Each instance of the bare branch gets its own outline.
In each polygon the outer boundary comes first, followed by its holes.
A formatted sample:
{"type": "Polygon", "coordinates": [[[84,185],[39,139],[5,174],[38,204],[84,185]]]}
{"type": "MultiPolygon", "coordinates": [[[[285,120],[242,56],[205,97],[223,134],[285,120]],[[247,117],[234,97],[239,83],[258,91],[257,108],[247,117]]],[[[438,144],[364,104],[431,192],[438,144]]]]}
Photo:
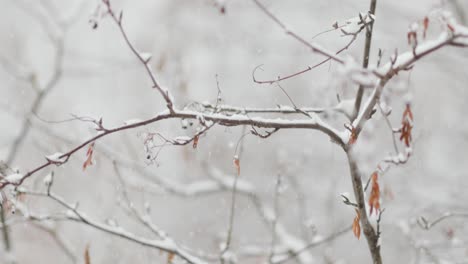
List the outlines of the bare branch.
{"type": "Polygon", "coordinates": [[[360,222],[363,229],[364,234],[368,243],[369,250],[371,254],[373,262],[374,263],[378,264],[382,263],[382,260],[380,252],[380,245],[378,242],[379,237],[369,220],[366,209],[365,202],[364,192],[363,187],[361,176],[359,172],[358,166],[356,161],[352,155],[352,150],[347,152],[347,156],[350,169],[350,173],[354,192],[355,198],[356,198],[357,208],[360,214],[360,222]]]}
{"type": "MultiPolygon", "coordinates": [[[[96,229],[128,240],[141,245],[171,253],[179,257],[192,264],[201,264],[206,262],[180,248],[177,243],[167,236],[160,240],[152,240],[140,237],[120,227],[115,227],[107,224],[103,224],[89,217],[84,213],[77,209],[76,206],[67,202],[62,198],[52,192],[48,193],[28,191],[23,191],[22,194],[43,197],[48,197],[68,210],[66,214],[67,219],[92,227],[96,229]]],[[[30,216],[34,213],[29,212],[30,216]]]]}
{"type": "MultiPolygon", "coordinates": [[[[122,131],[144,126],[159,121],[167,119],[201,119],[213,122],[225,126],[233,126],[246,125],[264,128],[291,129],[294,128],[319,130],[330,136],[332,140],[341,146],[344,146],[345,136],[326,124],[316,114],[313,118],[306,120],[289,120],[275,119],[253,118],[242,116],[226,116],[218,114],[202,114],[198,112],[190,111],[175,110],[171,113],[165,110],[154,117],[149,119],[114,128],[108,128],[104,129],[94,136],[65,153],[56,158],[66,163],[72,155],[89,144],[105,136],[113,134],[122,131]]],[[[20,185],[26,179],[45,168],[58,163],[53,161],[49,160],[48,161],[26,173],[14,181],[8,181],[4,180],[0,181],[0,189],[8,185],[20,185]]]]}
{"type": "Polygon", "coordinates": [[[345,228],[325,237],[322,237],[317,239],[313,241],[309,244],[302,248],[296,251],[288,253],[283,253],[285,257],[280,257],[275,261],[272,263],[279,264],[284,263],[292,259],[296,258],[301,254],[313,248],[326,243],[330,242],[347,233],[352,229],[351,227],[347,227],[345,228]]]}
{"type": "MultiPolygon", "coordinates": [[[[456,41],[462,39],[467,39],[468,35],[461,33],[455,33],[451,34],[447,32],[444,32],[440,34],[439,38],[431,41],[427,41],[424,45],[420,45],[413,50],[415,51],[409,51],[393,58],[392,61],[375,70],[374,73],[381,78],[381,79],[375,87],[372,93],[368,99],[363,109],[353,123],[353,126],[356,130],[356,135],[359,135],[365,123],[369,118],[374,109],[374,108],[380,97],[384,87],[388,81],[402,70],[406,70],[417,61],[426,56],[442,48],[442,47],[451,45],[456,41]]],[[[458,26],[465,30],[462,26],[458,26]]]]}
{"type": "MultiPolygon", "coordinates": [[[[331,60],[331,58],[329,57],[312,66],[308,66],[304,69],[300,71],[284,76],[278,76],[278,78],[273,80],[258,80],[255,76],[256,70],[260,69],[261,65],[256,67],[253,71],[252,74],[253,81],[258,84],[271,84],[280,82],[289,79],[296,77],[312,70],[319,67],[320,66],[331,60]]],[[[355,41],[356,40],[358,35],[361,32],[362,28],[358,33],[352,35],[352,36],[349,42],[342,48],[336,52],[335,51],[335,55],[338,55],[349,48],[355,41]]]]}
{"type": "Polygon", "coordinates": [[[108,12],[118,27],[127,45],[133,53],[145,68],[146,71],[151,80],[153,87],[157,89],[162,96],[166,102],[168,108],[172,113],[174,110],[174,105],[173,98],[169,91],[161,86],[157,80],[155,75],[149,64],[150,58],[145,58],[135,47],[129,39],[127,34],[122,25],[123,14],[122,10],[118,17],[114,11],[111,7],[110,0],[101,0],[106,6],[108,12]]]}

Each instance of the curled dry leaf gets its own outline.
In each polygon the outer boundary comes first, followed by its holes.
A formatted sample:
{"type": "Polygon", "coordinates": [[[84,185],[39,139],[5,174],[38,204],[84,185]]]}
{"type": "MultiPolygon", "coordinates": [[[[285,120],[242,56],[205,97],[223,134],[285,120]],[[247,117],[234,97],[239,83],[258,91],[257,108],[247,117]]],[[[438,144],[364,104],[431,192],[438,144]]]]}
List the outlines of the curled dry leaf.
{"type": "Polygon", "coordinates": [[[199,139],[199,135],[195,135],[194,139],[193,140],[193,148],[196,149],[198,145],[199,139]]]}
{"type": "Polygon", "coordinates": [[[426,16],[423,21],[423,37],[425,40],[427,31],[429,24],[429,18],[426,16]]]}
{"type": "Polygon", "coordinates": [[[402,123],[401,133],[400,137],[400,141],[403,141],[407,147],[409,147],[412,140],[412,131],[413,125],[412,127],[413,119],[413,115],[409,104],[407,104],[405,110],[403,114],[402,123]]]}
{"type": "Polygon", "coordinates": [[[413,114],[411,110],[410,104],[407,104],[405,110],[403,114],[403,118],[409,118],[412,122],[413,120],[413,114]]]}
{"type": "Polygon", "coordinates": [[[87,245],[85,249],[84,256],[85,264],[91,264],[91,262],[89,250],[89,245],[87,245]]]}
{"type": "Polygon", "coordinates": [[[358,240],[360,237],[361,232],[360,221],[360,213],[357,208],[356,210],[355,208],[356,214],[356,216],[353,221],[352,227],[353,233],[358,240]]]}
{"type": "Polygon", "coordinates": [[[350,126],[345,126],[347,130],[349,130],[351,133],[349,138],[348,145],[353,145],[357,140],[357,135],[356,130],[353,126],[349,125],[350,126]]]}
{"type": "Polygon", "coordinates": [[[173,252],[169,252],[167,258],[167,264],[171,264],[174,258],[175,254],[173,252]]]}
{"type": "Polygon", "coordinates": [[[83,170],[84,170],[89,166],[93,164],[92,159],[93,159],[94,145],[96,143],[92,142],[88,147],[87,153],[86,154],[87,158],[83,164],[83,170]]]}
{"type": "Polygon", "coordinates": [[[411,45],[413,48],[417,46],[417,32],[415,31],[411,31],[407,33],[407,34],[408,45],[411,45]]]}
{"type": "Polygon", "coordinates": [[[379,208],[380,210],[380,188],[378,182],[378,173],[376,172],[374,172],[371,177],[371,193],[369,198],[370,214],[372,214],[375,208],[375,211],[377,215],[379,208]]]}
{"type": "Polygon", "coordinates": [[[236,169],[238,177],[240,174],[240,164],[239,157],[236,155],[235,154],[233,161],[234,165],[236,169]]]}

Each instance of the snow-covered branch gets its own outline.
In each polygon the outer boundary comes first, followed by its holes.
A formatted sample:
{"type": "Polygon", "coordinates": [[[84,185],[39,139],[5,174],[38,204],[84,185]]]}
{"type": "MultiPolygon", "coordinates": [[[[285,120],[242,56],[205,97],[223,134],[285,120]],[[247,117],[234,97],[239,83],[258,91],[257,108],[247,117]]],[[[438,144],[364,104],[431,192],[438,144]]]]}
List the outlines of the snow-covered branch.
{"type": "MultiPolygon", "coordinates": [[[[21,194],[32,196],[46,197],[51,199],[63,207],[68,210],[65,212],[66,219],[80,223],[91,227],[109,234],[111,234],[148,247],[157,249],[175,255],[188,262],[188,263],[197,264],[208,263],[203,260],[182,249],[173,239],[166,235],[166,236],[159,239],[150,239],[139,236],[119,226],[114,226],[102,223],[95,219],[86,215],[86,214],[77,208],[76,204],[69,203],[66,200],[52,192],[39,192],[23,190],[21,194]]],[[[29,217],[36,218],[40,218],[44,216],[36,216],[32,211],[27,211],[26,213],[29,217]]]]}
{"type": "Polygon", "coordinates": [[[0,181],[0,189],[7,185],[20,185],[25,180],[43,169],[52,165],[60,165],[68,161],[70,157],[79,150],[84,148],[90,144],[101,138],[118,132],[148,125],[162,120],[171,119],[193,119],[198,120],[202,119],[211,122],[210,126],[214,123],[223,126],[236,126],[247,125],[260,128],[291,129],[305,129],[318,130],[326,134],[336,143],[341,146],[345,145],[347,134],[338,131],[324,122],[321,118],[314,114],[311,119],[298,119],[294,120],[284,119],[272,119],[257,117],[251,117],[244,115],[231,115],[229,116],[221,114],[202,113],[188,110],[173,110],[173,113],[167,110],[161,112],[152,118],[145,120],[113,128],[105,128],[101,122],[98,128],[99,133],[68,151],[58,156],[56,160],[47,159],[46,162],[24,174],[16,174],[0,181]]]}

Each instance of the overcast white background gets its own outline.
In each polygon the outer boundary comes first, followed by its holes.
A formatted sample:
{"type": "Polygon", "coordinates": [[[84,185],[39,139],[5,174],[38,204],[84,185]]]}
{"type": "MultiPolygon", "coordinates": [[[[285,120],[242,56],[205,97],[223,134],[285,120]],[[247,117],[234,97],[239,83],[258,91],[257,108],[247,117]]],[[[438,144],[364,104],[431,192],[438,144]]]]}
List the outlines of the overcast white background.
{"type": "MultiPolygon", "coordinates": [[[[275,85],[257,85],[252,80],[252,70],[263,63],[257,77],[270,79],[300,70],[323,59],[305,48],[289,37],[249,0],[225,1],[226,13],[222,13],[212,0],[136,0],[132,1],[111,1],[117,10],[123,10],[124,26],[137,49],[153,54],[151,65],[161,83],[173,92],[179,106],[195,101],[216,101],[216,74],[225,103],[240,106],[274,107],[278,104],[289,105],[288,99],[275,85]]],[[[422,214],[430,220],[447,211],[467,212],[468,166],[467,162],[468,128],[466,121],[468,90],[468,49],[444,48],[417,63],[411,73],[402,73],[387,85],[393,109],[390,119],[397,127],[404,107],[403,94],[410,89],[415,120],[413,156],[407,164],[393,168],[383,176],[381,185],[391,190],[394,197],[383,197],[382,252],[385,263],[411,263],[416,254],[411,241],[402,231],[402,226],[411,228],[410,237],[420,243],[424,242],[443,263],[467,263],[467,219],[453,218],[425,232],[413,223],[422,214]],[[448,230],[453,230],[454,237],[447,237],[448,230]]],[[[97,29],[93,30],[89,21],[99,1],[0,0],[0,57],[27,73],[34,73],[39,84],[44,84],[52,74],[55,51],[46,34],[60,34],[56,23],[77,12],[76,18],[65,34],[63,76],[44,99],[37,114],[41,119],[53,121],[67,119],[71,114],[101,118],[110,128],[133,118],[148,119],[166,106],[158,93],[153,89],[143,67],[130,52],[114,23],[107,16],[99,20],[97,29]]],[[[255,184],[262,199],[272,207],[276,176],[280,174],[285,177],[280,203],[280,219],[292,234],[306,238],[314,234],[303,222],[311,223],[320,235],[331,234],[351,224],[355,211],[341,202],[340,193],[353,193],[345,154],[322,133],[306,130],[279,131],[266,140],[250,136],[244,138],[241,177],[255,184]]],[[[188,183],[207,178],[205,165],[235,175],[232,159],[243,128],[216,127],[201,138],[197,150],[189,146],[164,148],[152,165],[147,163],[142,134],[149,131],[160,132],[172,137],[192,134],[192,130],[183,130],[179,121],[165,121],[157,124],[112,135],[96,142],[119,156],[135,161],[152,174],[188,183]]],[[[152,191],[137,189],[131,190],[131,197],[140,209],[146,200],[151,204],[153,220],[177,241],[191,248],[217,254],[227,226],[231,196],[229,192],[198,197],[181,198],[168,194],[156,194],[152,191]]],[[[143,235],[147,232],[139,223],[129,218],[118,205],[118,181],[109,158],[96,150],[94,165],[83,171],[81,167],[86,157],[81,150],[66,165],[41,172],[26,182],[26,186],[41,186],[42,177],[54,169],[56,176],[54,190],[72,202],[79,201],[81,209],[98,220],[113,218],[130,230],[143,235]]],[[[386,61],[396,48],[402,51],[408,49],[406,34],[409,25],[439,7],[454,11],[457,18],[468,12],[468,2],[460,0],[458,10],[448,1],[415,0],[411,1],[378,1],[370,62],[376,64],[378,48],[382,49],[386,61]]],[[[281,1],[263,1],[268,8],[297,33],[308,39],[327,29],[336,21],[341,22],[368,10],[369,0],[311,0],[281,1]]],[[[80,258],[89,243],[93,263],[164,263],[164,257],[156,250],[146,248],[76,223],[58,223],[57,229],[80,258]]],[[[34,122],[11,166],[24,172],[42,163],[46,155],[67,150],[96,133],[91,124],[77,121],[57,124],[46,123],[32,116],[34,122]],[[68,144],[54,134],[69,139],[68,144]]],[[[2,62],[0,70],[0,160],[6,158],[36,95],[29,82],[16,79],[2,62]]],[[[355,95],[356,85],[341,85],[335,63],[328,63],[317,69],[281,84],[298,106],[334,107],[337,94],[346,99],[355,95]]],[[[19,263],[70,263],[48,234],[27,223],[15,224],[11,230],[13,252],[19,263]]],[[[333,241],[310,250],[317,263],[371,263],[364,236],[359,241],[349,232],[333,241]]],[[[370,174],[377,164],[392,151],[391,137],[383,119],[379,116],[368,124],[360,139],[359,158],[364,174],[370,174]]],[[[254,244],[268,246],[271,237],[250,201],[241,197],[238,201],[234,229],[233,250],[254,244]]],[[[350,40],[339,32],[330,32],[313,40],[329,50],[338,50],[350,40]]],[[[37,212],[53,212],[61,209],[46,199],[38,200],[27,198],[26,203],[37,212]]],[[[364,40],[363,33],[345,54],[361,62],[364,40]]],[[[341,130],[344,119],[331,113],[329,121],[341,130]]],[[[137,177],[134,170],[124,170],[124,178],[137,177]]],[[[421,263],[435,263],[424,254],[421,263]]],[[[248,259],[239,263],[259,263],[257,259],[248,259]]],[[[435,36],[439,28],[430,28],[430,36],[435,36]]]]}

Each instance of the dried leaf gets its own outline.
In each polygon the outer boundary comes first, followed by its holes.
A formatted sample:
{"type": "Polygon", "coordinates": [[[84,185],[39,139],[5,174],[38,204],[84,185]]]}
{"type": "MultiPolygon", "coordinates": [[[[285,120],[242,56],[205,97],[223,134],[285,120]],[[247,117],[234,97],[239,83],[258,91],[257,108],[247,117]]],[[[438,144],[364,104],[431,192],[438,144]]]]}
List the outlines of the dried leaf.
{"type": "Polygon", "coordinates": [[[401,131],[400,140],[404,142],[407,147],[409,147],[412,140],[412,131],[413,125],[412,127],[413,115],[409,104],[407,104],[406,108],[403,114],[401,131]]]}
{"type": "Polygon", "coordinates": [[[353,127],[347,129],[350,130],[351,133],[350,136],[348,143],[349,145],[353,145],[357,140],[357,136],[356,129],[353,127]]]}
{"type": "Polygon", "coordinates": [[[426,38],[426,35],[429,24],[429,18],[426,16],[423,21],[423,38],[426,38]]]}
{"type": "Polygon", "coordinates": [[[84,170],[89,166],[93,164],[92,160],[93,158],[94,146],[94,142],[92,142],[88,147],[88,149],[86,154],[87,158],[85,162],[83,164],[83,170],[84,170]]]}
{"type": "Polygon", "coordinates": [[[193,142],[193,148],[196,149],[198,145],[199,139],[199,135],[195,135],[193,142]]]}
{"type": "Polygon", "coordinates": [[[404,141],[405,144],[408,148],[410,145],[411,140],[412,142],[411,130],[412,132],[412,127],[408,121],[404,121],[402,125],[400,140],[400,141],[404,141]]]}
{"type": "Polygon", "coordinates": [[[235,154],[233,162],[237,172],[238,176],[240,176],[240,164],[239,157],[236,155],[235,154]]]}
{"type": "Polygon", "coordinates": [[[375,209],[376,214],[377,214],[379,209],[380,209],[380,188],[378,182],[378,173],[376,172],[374,172],[371,177],[371,193],[369,198],[370,214],[371,215],[375,209]]]}
{"type": "Polygon", "coordinates": [[[360,237],[361,232],[360,221],[360,213],[357,208],[356,210],[355,208],[356,212],[356,216],[353,221],[352,228],[354,234],[357,239],[361,238],[360,237]]]}
{"type": "Polygon", "coordinates": [[[87,245],[85,249],[84,256],[85,264],[91,264],[89,249],[89,245],[87,245]]]}
{"type": "Polygon", "coordinates": [[[169,252],[167,258],[167,264],[171,264],[175,256],[175,254],[173,252],[169,252]]]}
{"type": "Polygon", "coordinates": [[[411,31],[407,33],[408,46],[409,45],[410,45],[414,47],[417,46],[417,33],[415,31],[411,31]]]}
{"type": "Polygon", "coordinates": [[[405,110],[403,114],[403,119],[405,118],[409,118],[412,122],[413,120],[413,115],[411,109],[410,104],[407,104],[405,110]]]}

